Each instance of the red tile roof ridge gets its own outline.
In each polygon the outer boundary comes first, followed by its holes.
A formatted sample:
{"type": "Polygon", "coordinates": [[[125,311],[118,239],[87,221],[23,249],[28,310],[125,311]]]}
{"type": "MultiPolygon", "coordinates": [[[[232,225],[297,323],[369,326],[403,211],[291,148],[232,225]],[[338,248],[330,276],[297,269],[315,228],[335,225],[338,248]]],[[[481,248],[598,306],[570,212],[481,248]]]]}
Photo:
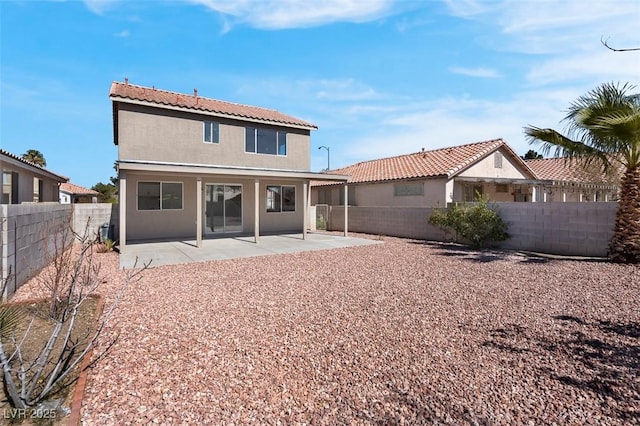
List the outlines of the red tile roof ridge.
{"type": "MultiPolygon", "coordinates": [[[[377,182],[432,177],[444,177],[450,179],[478,162],[499,149],[503,149],[506,155],[512,157],[531,178],[535,178],[535,174],[502,138],[489,140],[448,147],[444,147],[429,151],[422,151],[390,157],[364,161],[338,169],[331,170],[330,173],[336,173],[350,176],[349,183],[377,182]]],[[[325,182],[316,185],[330,185],[334,183],[325,182]]]]}
{"type": "Polygon", "coordinates": [[[74,194],[100,195],[100,192],[69,182],[65,182],[60,185],[60,190],[74,194]]]}
{"type": "MultiPolygon", "coordinates": [[[[393,159],[405,157],[410,157],[421,154],[434,153],[441,151],[454,150],[475,145],[486,144],[492,142],[497,142],[496,148],[502,145],[502,144],[507,145],[502,138],[493,139],[469,143],[458,145],[446,147],[437,148],[432,150],[426,150],[386,157],[361,161],[341,168],[324,171],[323,173],[332,173],[338,170],[348,168],[367,163],[393,159]]],[[[479,156],[482,154],[478,154],[479,156]]]]}
{"type": "Polygon", "coordinates": [[[22,157],[0,148],[0,154],[2,154],[13,159],[23,163],[37,168],[53,175],[57,177],[62,178],[62,180],[68,181],[69,179],[68,177],[55,173],[40,165],[27,160],[22,157]]]}
{"type": "MultiPolygon", "coordinates": [[[[182,93],[165,89],[156,88],[155,86],[150,87],[129,83],[125,83],[114,81],[111,83],[126,86],[133,87],[145,90],[150,90],[158,92],[163,92],[167,94],[172,94],[172,95],[188,97],[196,99],[201,99],[224,103],[242,107],[248,107],[253,108],[260,109],[271,112],[280,112],[274,109],[264,107],[247,105],[231,101],[224,100],[211,98],[197,95],[195,93],[193,94],[182,93]]],[[[197,94],[197,88],[196,91],[197,94]]]]}
{"type": "Polygon", "coordinates": [[[257,119],[263,121],[286,124],[312,129],[317,129],[316,125],[301,119],[283,113],[275,109],[238,103],[201,96],[197,94],[196,88],[193,94],[181,93],[163,89],[132,84],[127,81],[123,82],[113,81],[109,93],[110,97],[118,97],[126,99],[149,102],[154,104],[178,107],[194,110],[218,113],[223,115],[257,119]],[[175,101],[168,100],[171,96],[175,96],[175,101]],[[142,91],[141,96],[134,91],[142,91]]]}

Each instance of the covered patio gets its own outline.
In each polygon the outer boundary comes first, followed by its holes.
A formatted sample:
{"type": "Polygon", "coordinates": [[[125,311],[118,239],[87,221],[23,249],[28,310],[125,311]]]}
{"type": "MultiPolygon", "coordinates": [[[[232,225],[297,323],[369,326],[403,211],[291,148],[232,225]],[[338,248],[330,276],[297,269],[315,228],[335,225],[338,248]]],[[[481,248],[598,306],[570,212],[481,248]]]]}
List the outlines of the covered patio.
{"type": "Polygon", "coordinates": [[[208,239],[202,240],[199,248],[196,240],[141,242],[128,244],[126,251],[120,253],[120,268],[131,269],[136,263],[138,267],[150,262],[152,267],[157,266],[239,258],[330,249],[376,244],[380,241],[338,235],[315,233],[306,233],[306,237],[302,234],[282,234],[261,236],[259,245],[255,243],[254,236],[240,236],[208,239]]]}

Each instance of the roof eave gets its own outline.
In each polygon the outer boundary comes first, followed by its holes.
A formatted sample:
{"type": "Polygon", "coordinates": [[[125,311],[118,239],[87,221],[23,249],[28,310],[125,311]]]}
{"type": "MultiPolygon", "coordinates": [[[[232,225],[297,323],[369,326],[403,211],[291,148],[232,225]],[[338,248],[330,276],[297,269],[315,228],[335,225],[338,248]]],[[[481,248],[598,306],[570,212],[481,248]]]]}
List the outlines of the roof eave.
{"type": "Polygon", "coordinates": [[[267,120],[253,117],[247,117],[242,115],[238,115],[215,112],[202,109],[183,107],[173,105],[134,99],[112,94],[110,94],[110,98],[114,103],[119,102],[177,111],[194,113],[224,118],[255,123],[266,124],[289,128],[293,128],[307,130],[318,130],[318,126],[310,124],[306,125],[298,123],[291,123],[271,120],[267,120]]]}

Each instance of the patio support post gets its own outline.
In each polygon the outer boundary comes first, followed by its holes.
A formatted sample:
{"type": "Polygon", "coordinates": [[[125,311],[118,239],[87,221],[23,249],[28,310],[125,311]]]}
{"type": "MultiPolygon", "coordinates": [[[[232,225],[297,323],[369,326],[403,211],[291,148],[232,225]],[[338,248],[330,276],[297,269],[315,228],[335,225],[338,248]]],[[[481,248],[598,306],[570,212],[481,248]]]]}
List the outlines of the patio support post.
{"type": "Polygon", "coordinates": [[[537,191],[537,187],[536,186],[532,186],[532,197],[531,202],[536,202],[537,191]]]}
{"type": "Polygon", "coordinates": [[[566,202],[567,200],[567,195],[566,190],[563,190],[563,202],[566,202]]]}
{"type": "Polygon", "coordinates": [[[118,197],[119,207],[119,247],[120,253],[124,252],[126,244],[126,197],[127,199],[126,188],[127,183],[126,176],[126,172],[120,169],[118,172],[119,176],[119,193],[118,197]]]}
{"type": "Polygon", "coordinates": [[[344,187],[344,237],[348,236],[348,186],[345,182],[344,187]]]}
{"type": "Polygon", "coordinates": [[[203,200],[202,185],[202,179],[199,175],[196,180],[196,195],[197,199],[196,204],[196,245],[198,248],[202,248],[203,230],[202,213],[203,209],[202,198],[203,200]]]}
{"type": "Polygon", "coordinates": [[[307,238],[307,231],[309,218],[308,217],[309,213],[308,202],[308,186],[309,186],[307,181],[304,181],[303,184],[303,239],[306,240],[307,238]]]}
{"type": "Polygon", "coordinates": [[[255,179],[254,184],[254,239],[256,244],[259,243],[259,234],[260,212],[260,190],[259,179],[255,179]]]}

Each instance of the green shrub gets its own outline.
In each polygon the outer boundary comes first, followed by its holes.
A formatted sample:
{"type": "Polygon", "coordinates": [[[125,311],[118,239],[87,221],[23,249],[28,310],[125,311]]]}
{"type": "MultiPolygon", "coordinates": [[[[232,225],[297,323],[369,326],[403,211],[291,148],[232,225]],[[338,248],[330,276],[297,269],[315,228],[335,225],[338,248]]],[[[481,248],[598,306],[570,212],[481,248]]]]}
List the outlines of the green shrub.
{"type": "Polygon", "coordinates": [[[428,220],[430,224],[434,225],[446,230],[454,230],[457,236],[470,243],[473,247],[478,248],[484,247],[508,239],[507,226],[493,206],[490,206],[487,198],[478,194],[475,202],[471,204],[464,203],[460,204],[456,204],[445,210],[441,211],[437,211],[430,216],[428,220]]]}

